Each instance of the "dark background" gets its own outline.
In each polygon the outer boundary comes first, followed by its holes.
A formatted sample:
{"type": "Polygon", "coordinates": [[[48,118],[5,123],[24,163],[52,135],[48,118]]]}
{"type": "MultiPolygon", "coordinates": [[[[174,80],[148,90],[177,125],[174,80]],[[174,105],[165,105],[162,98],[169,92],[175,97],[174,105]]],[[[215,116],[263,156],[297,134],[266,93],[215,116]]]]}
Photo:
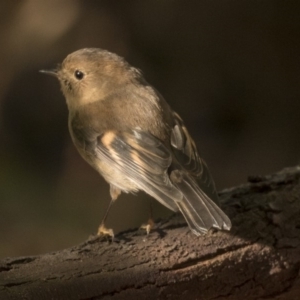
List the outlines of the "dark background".
{"type": "MultiPolygon", "coordinates": [[[[300,95],[300,1],[259,1],[186,1],[180,0],[102,1],[49,0],[5,1],[1,0],[0,8],[0,181],[0,257],[42,253],[64,248],[83,241],[91,234],[95,233],[109,199],[109,189],[104,180],[81,159],[71,143],[67,128],[67,109],[57,81],[53,78],[40,74],[37,70],[54,68],[68,53],[84,47],[102,47],[123,56],[133,65],[143,70],[147,80],[161,92],[174,110],[180,113],[208,164],[215,179],[218,189],[237,185],[246,181],[248,175],[267,174],[299,163],[300,95]]],[[[122,195],[111,211],[107,224],[117,231],[138,226],[147,220],[149,198],[141,193],[134,195],[122,195]]],[[[155,216],[166,216],[170,213],[157,203],[154,208],[155,216]]]]}

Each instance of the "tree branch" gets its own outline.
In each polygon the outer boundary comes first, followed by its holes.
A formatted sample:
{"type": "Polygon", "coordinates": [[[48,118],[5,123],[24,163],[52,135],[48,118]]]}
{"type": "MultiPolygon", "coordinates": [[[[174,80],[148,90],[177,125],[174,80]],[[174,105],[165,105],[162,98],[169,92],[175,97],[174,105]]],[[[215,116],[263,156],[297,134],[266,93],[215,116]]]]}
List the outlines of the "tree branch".
{"type": "Polygon", "coordinates": [[[130,231],[119,234],[114,242],[101,238],[92,237],[83,244],[65,250],[39,256],[8,258],[0,261],[0,299],[174,299],[299,299],[300,289],[300,167],[294,167],[270,176],[250,178],[247,184],[221,192],[221,199],[224,209],[234,223],[231,232],[210,232],[207,236],[197,237],[191,234],[184,221],[180,216],[173,216],[169,220],[158,223],[158,228],[148,236],[138,231],[130,231]]]}

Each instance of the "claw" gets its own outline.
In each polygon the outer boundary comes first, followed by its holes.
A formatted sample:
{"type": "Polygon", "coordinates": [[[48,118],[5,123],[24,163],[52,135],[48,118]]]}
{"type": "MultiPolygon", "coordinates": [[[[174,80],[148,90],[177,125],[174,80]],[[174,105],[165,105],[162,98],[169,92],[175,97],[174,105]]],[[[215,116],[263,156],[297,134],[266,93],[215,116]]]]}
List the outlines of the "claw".
{"type": "Polygon", "coordinates": [[[140,226],[141,229],[145,229],[147,234],[148,236],[152,228],[154,228],[155,224],[152,218],[149,218],[147,224],[144,224],[140,226]]]}
{"type": "Polygon", "coordinates": [[[114,238],[114,233],[112,229],[109,229],[105,227],[104,223],[101,223],[98,229],[97,235],[99,236],[102,235],[107,235],[112,237],[113,240],[114,238]]]}

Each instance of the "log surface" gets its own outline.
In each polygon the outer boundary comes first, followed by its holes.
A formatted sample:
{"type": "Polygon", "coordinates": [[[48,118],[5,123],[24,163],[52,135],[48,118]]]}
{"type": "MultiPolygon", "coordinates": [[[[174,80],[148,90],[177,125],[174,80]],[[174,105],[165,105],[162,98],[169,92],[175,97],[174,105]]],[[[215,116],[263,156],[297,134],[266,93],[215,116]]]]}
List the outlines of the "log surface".
{"type": "Polygon", "coordinates": [[[205,236],[197,237],[190,232],[181,216],[175,215],[168,220],[157,223],[157,228],[147,236],[136,229],[119,234],[113,243],[105,238],[92,237],[82,244],[65,250],[38,256],[9,258],[0,261],[0,299],[28,299],[32,300],[55,299],[197,299],[300,299],[300,167],[286,169],[273,175],[251,177],[248,184],[225,190],[220,193],[223,210],[231,217],[233,227],[230,232],[211,231],[205,236]]]}

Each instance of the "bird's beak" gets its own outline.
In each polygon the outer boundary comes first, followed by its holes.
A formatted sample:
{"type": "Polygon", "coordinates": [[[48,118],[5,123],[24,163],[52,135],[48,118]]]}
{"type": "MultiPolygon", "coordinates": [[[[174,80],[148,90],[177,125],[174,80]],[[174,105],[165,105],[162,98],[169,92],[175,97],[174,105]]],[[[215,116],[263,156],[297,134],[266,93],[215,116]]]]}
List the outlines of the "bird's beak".
{"type": "Polygon", "coordinates": [[[58,76],[58,70],[56,69],[52,69],[54,70],[40,70],[39,72],[41,73],[50,75],[56,77],[58,76]]]}

